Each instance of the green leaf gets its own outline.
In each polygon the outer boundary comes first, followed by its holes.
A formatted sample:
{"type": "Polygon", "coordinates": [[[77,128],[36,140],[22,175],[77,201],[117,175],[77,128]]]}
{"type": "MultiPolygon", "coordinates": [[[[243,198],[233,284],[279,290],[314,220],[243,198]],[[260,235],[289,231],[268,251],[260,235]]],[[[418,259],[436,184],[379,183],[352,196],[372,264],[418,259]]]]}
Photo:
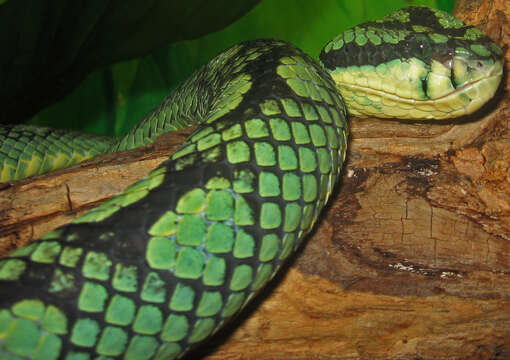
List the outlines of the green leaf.
{"type": "Polygon", "coordinates": [[[224,27],[250,10],[259,0],[142,0],[22,0],[0,1],[0,98],[0,122],[17,123],[32,115],[45,106],[54,102],[69,92],[92,70],[123,60],[147,54],[159,47],[178,41],[194,39],[224,27]]]}
{"type": "MultiPolygon", "coordinates": [[[[65,101],[70,101],[75,97],[87,101],[96,112],[89,120],[91,124],[86,124],[86,116],[79,116],[84,122],[83,130],[96,132],[99,128],[97,117],[104,119],[114,124],[106,134],[120,136],[141,120],[146,113],[159,104],[165,96],[196,69],[208,61],[218,53],[235,44],[245,40],[260,38],[276,38],[286,40],[296,45],[316,59],[325,44],[339,33],[359,23],[379,18],[394,10],[411,5],[420,5],[437,6],[436,0],[359,0],[355,1],[337,0],[264,0],[242,18],[219,32],[206,35],[196,40],[180,42],[158,50],[147,56],[114,65],[110,70],[113,74],[114,103],[111,110],[107,107],[103,108],[103,92],[98,91],[95,95],[78,90],[65,101]]],[[[41,112],[36,122],[48,124],[60,118],[65,119],[67,110],[57,111],[58,106],[51,107],[56,110],[41,112]]],[[[440,0],[443,8],[449,4],[453,5],[454,0],[440,0]]],[[[101,81],[101,75],[94,78],[101,81]]],[[[66,126],[57,122],[57,126],[66,126]]]]}

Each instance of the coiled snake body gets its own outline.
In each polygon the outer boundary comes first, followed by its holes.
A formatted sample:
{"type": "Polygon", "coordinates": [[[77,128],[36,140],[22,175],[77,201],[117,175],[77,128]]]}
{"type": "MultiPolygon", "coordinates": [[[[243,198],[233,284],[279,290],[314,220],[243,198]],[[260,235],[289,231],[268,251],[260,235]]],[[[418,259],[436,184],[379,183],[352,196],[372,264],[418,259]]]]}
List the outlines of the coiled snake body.
{"type": "Polygon", "coordinates": [[[250,41],[235,46],[217,56],[187,80],[125,137],[117,141],[26,126],[7,126],[0,129],[0,174],[2,182],[25,177],[68,165],[103,152],[124,150],[148,144],[161,133],[198,124],[197,129],[170,159],[116,197],[0,261],[0,359],[176,359],[212,335],[243,308],[270,279],[301,242],[317,220],[339,176],[346,153],[348,131],[344,101],[351,114],[418,119],[447,118],[471,113],[492,97],[500,81],[502,69],[501,50],[481,32],[442,12],[424,7],[410,7],[345,32],[327,44],[321,54],[321,65],[289,43],[275,40],[250,41]]]}

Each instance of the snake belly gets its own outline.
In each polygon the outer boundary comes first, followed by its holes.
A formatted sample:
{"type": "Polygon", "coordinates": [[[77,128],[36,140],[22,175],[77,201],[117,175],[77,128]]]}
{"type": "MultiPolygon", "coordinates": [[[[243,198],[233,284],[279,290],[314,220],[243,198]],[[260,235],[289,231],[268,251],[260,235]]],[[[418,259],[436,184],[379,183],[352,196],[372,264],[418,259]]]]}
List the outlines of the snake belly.
{"type": "MultiPolygon", "coordinates": [[[[0,261],[0,359],[94,359],[177,359],[215,333],[250,301],[290,256],[316,222],[337,181],[346,153],[347,132],[345,101],[352,114],[417,119],[458,117],[475,111],[494,95],[502,76],[502,51],[475,27],[467,26],[447,13],[424,7],[411,7],[347,31],[328,43],[320,56],[321,65],[291,44],[276,40],[260,40],[241,43],[218,55],[186,81],[121,141],[98,140],[97,152],[119,151],[147,144],[164,132],[197,124],[196,130],[167,161],[119,195],[37,241],[19,249],[0,261]]],[[[85,147],[76,151],[51,139],[52,131],[19,126],[0,129],[1,176],[20,178],[90,156],[85,147]],[[32,163],[33,158],[42,158],[45,146],[51,150],[44,166],[32,163]],[[44,144],[38,149],[30,140],[40,138],[44,144]],[[65,149],[65,156],[55,150],[57,145],[65,149]]],[[[81,144],[95,139],[68,136],[81,144]]]]}
{"type": "Polygon", "coordinates": [[[99,356],[133,359],[173,359],[209,336],[234,315],[273,277],[276,271],[309,232],[325,204],[336,182],[345,155],[347,131],[344,106],[329,75],[314,61],[294,46],[280,41],[266,40],[239,44],[221,59],[228,72],[217,84],[225,89],[211,102],[211,110],[185,144],[168,160],[135,185],[70,224],[48,234],[44,238],[14,252],[0,267],[0,296],[3,310],[0,310],[0,357],[17,356],[50,359],[90,359],[99,356]],[[297,83],[310,95],[297,95],[293,90],[297,83]],[[226,94],[232,94],[228,100],[231,107],[217,106],[226,99],[226,94]]]}

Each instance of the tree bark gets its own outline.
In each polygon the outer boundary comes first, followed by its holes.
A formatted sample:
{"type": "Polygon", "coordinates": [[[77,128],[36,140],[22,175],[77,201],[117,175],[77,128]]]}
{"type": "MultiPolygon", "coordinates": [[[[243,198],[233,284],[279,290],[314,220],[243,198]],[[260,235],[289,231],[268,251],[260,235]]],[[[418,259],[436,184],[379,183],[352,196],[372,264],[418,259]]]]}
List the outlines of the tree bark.
{"type": "MultiPolygon", "coordinates": [[[[349,155],[342,181],[318,225],[304,247],[288,266],[240,317],[189,358],[234,359],[510,359],[510,123],[510,82],[505,78],[497,98],[476,114],[457,122],[412,123],[372,119],[352,119],[349,155]]],[[[37,238],[52,228],[67,222],[85,210],[110,197],[163,161],[184,138],[181,133],[168,137],[148,148],[121,154],[110,155],[69,170],[7,185],[0,192],[0,252],[5,254],[14,248],[37,238]]],[[[510,46],[510,3],[506,0],[466,0],[457,2],[454,14],[468,23],[475,24],[503,47],[510,46]]],[[[510,68],[510,56],[507,52],[506,73],[510,68]]]]}

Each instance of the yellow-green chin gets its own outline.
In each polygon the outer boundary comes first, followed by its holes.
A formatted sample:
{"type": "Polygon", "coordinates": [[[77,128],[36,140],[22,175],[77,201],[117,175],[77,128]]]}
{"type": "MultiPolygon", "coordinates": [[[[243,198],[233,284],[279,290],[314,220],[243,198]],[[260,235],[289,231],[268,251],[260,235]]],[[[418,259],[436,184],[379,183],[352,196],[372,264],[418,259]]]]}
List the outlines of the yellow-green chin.
{"type": "MultiPolygon", "coordinates": [[[[351,115],[361,117],[369,117],[426,120],[434,119],[445,119],[458,117],[470,114],[482,107],[495,93],[499,86],[502,76],[502,62],[496,62],[486,71],[484,76],[472,81],[468,81],[463,85],[434,98],[416,99],[399,96],[383,90],[384,86],[370,87],[370,80],[366,84],[344,82],[345,79],[335,78],[336,73],[332,75],[351,115]]],[[[407,86],[403,81],[400,86],[407,86]]],[[[397,81],[394,87],[399,86],[397,81]]]]}

